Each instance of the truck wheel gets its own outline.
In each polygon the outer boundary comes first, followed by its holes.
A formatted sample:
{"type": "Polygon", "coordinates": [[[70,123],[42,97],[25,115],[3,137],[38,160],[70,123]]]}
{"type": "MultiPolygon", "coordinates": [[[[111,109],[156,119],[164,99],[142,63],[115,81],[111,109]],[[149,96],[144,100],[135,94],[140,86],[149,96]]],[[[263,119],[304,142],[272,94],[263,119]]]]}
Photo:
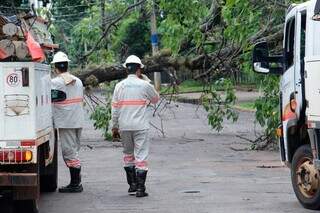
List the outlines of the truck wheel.
{"type": "Polygon", "coordinates": [[[38,162],[37,166],[38,182],[35,190],[36,190],[37,195],[34,199],[26,200],[15,200],[14,203],[14,209],[16,213],[21,212],[39,213],[39,206],[40,188],[41,177],[40,174],[40,161],[42,154],[40,149],[38,147],[38,157],[37,162],[38,162]]]}
{"type": "Polygon", "coordinates": [[[55,138],[55,142],[53,159],[52,163],[45,168],[46,170],[46,174],[41,176],[41,180],[40,178],[41,184],[41,191],[44,192],[52,192],[56,191],[58,183],[58,152],[57,147],[58,149],[57,141],[55,138]]]}
{"type": "Polygon", "coordinates": [[[13,201],[11,200],[3,199],[5,200],[1,200],[0,203],[0,207],[1,211],[8,213],[14,213],[14,208],[13,201]]]}
{"type": "Polygon", "coordinates": [[[38,199],[36,200],[23,200],[15,201],[15,212],[19,213],[22,212],[38,213],[39,212],[39,208],[38,203],[39,205],[39,201],[38,199]]]}
{"type": "Polygon", "coordinates": [[[291,173],[291,177],[293,188],[297,198],[302,205],[303,206],[308,209],[316,210],[320,209],[320,188],[319,171],[314,167],[313,162],[313,157],[310,145],[303,145],[297,149],[294,155],[292,162],[291,173]]]}

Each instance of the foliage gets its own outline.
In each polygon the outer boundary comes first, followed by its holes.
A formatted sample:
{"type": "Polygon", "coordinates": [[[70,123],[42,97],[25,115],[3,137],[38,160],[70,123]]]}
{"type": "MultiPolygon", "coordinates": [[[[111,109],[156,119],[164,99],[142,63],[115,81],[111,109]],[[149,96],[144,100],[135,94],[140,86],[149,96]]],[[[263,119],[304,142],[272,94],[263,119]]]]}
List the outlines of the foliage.
{"type": "Polygon", "coordinates": [[[202,82],[193,80],[186,80],[179,84],[178,87],[174,88],[173,89],[171,85],[166,86],[162,86],[161,90],[161,94],[171,94],[175,92],[175,91],[179,93],[183,93],[198,92],[202,92],[205,86],[202,82]]]}
{"type": "Polygon", "coordinates": [[[165,0],[160,0],[159,6],[163,17],[160,22],[159,29],[158,29],[161,36],[161,43],[164,48],[169,48],[174,52],[172,53],[178,54],[183,44],[190,42],[192,46],[196,46],[200,44],[202,36],[199,30],[199,24],[202,20],[208,13],[208,8],[204,1],[200,0],[181,0],[177,1],[165,0]]]}
{"type": "Polygon", "coordinates": [[[252,35],[258,30],[263,23],[259,23],[261,20],[264,21],[264,19],[260,19],[262,11],[257,9],[249,0],[227,0],[223,8],[222,13],[225,22],[226,22],[227,26],[224,32],[224,36],[246,47],[248,41],[247,36],[252,35]]]}
{"type": "Polygon", "coordinates": [[[236,106],[240,107],[240,109],[251,110],[255,110],[256,109],[255,104],[255,102],[242,102],[244,103],[240,103],[236,106]]]}
{"type": "Polygon", "coordinates": [[[111,119],[111,108],[108,104],[107,106],[100,106],[96,107],[94,112],[90,115],[90,119],[94,121],[94,125],[95,129],[100,129],[103,131],[103,135],[106,140],[110,140],[110,134],[108,131],[108,126],[109,122],[111,119]]]}
{"type": "MultiPolygon", "coordinates": [[[[89,50],[93,48],[96,42],[101,36],[102,31],[99,24],[101,19],[100,18],[100,14],[98,13],[99,9],[95,6],[90,8],[91,16],[82,19],[79,23],[75,25],[71,31],[72,40],[71,40],[69,48],[69,52],[72,58],[78,59],[83,55],[89,50]]],[[[88,62],[94,64],[101,64],[107,62],[113,62],[113,53],[106,48],[102,45],[90,56],[89,55],[88,62]]]]}
{"type": "MultiPolygon", "coordinates": [[[[255,103],[257,109],[256,119],[265,129],[265,133],[271,135],[278,122],[279,117],[278,106],[278,78],[258,75],[253,72],[251,63],[252,59],[253,37],[267,37],[276,32],[268,32],[275,26],[281,25],[284,21],[285,7],[279,5],[288,5],[294,2],[302,2],[302,0],[270,1],[264,0],[259,1],[247,0],[218,0],[214,1],[208,0],[156,0],[158,31],[160,39],[160,48],[170,48],[174,55],[185,57],[191,55],[195,56],[204,54],[208,55],[230,47],[240,51],[227,55],[226,59],[222,60],[218,57],[211,61],[221,60],[221,65],[197,70],[205,72],[209,69],[213,70],[209,78],[212,83],[219,77],[232,78],[237,73],[241,72],[255,81],[257,85],[261,87],[265,96],[261,98],[255,103]],[[215,20],[207,32],[202,32],[199,27],[213,19],[215,20]],[[212,14],[212,2],[217,2],[219,6],[217,14],[212,14]],[[219,72],[212,77],[213,72],[219,72]]],[[[79,1],[55,0],[52,14],[61,18],[55,20],[52,29],[63,49],[67,51],[78,65],[111,63],[117,61],[122,61],[127,54],[135,53],[141,57],[151,52],[149,21],[151,10],[151,1],[144,5],[131,11],[130,15],[123,18],[120,23],[113,27],[109,34],[90,57],[85,61],[79,60],[87,51],[92,49],[102,33],[101,25],[101,9],[98,1],[79,1]],[[65,5],[69,7],[64,10],[60,9],[65,5]],[[64,16],[77,13],[77,16],[64,16]]],[[[237,116],[231,108],[235,99],[232,84],[227,80],[218,80],[217,83],[209,84],[205,87],[209,87],[204,104],[209,114],[208,118],[211,126],[221,132],[224,115],[235,122],[237,116]],[[222,87],[226,88],[224,96],[220,96],[217,90],[222,87]]],[[[106,20],[110,20],[120,15],[126,7],[136,1],[118,0],[120,1],[105,1],[106,20]]],[[[180,85],[180,91],[190,91],[189,89],[202,89],[203,85],[190,85],[186,84],[180,85]]],[[[271,45],[271,51],[281,50],[281,38],[271,45]]],[[[109,110],[98,108],[97,115],[105,113],[109,110]]]]}
{"type": "Polygon", "coordinates": [[[20,0],[13,0],[15,1],[9,0],[0,0],[0,4],[1,6],[10,7],[11,7],[13,2],[14,6],[18,6],[17,7],[21,6],[22,3],[26,3],[26,1],[20,0]]]}
{"type": "Polygon", "coordinates": [[[271,77],[267,77],[263,80],[262,84],[263,96],[256,100],[255,104],[256,110],[257,108],[256,115],[256,119],[262,127],[265,127],[265,134],[274,138],[275,138],[275,130],[278,126],[280,122],[279,117],[280,119],[279,104],[279,79],[276,75],[271,77]]]}
{"type": "Polygon", "coordinates": [[[55,39],[55,42],[59,44],[61,49],[68,52],[70,39],[72,41],[71,35],[74,25],[75,25],[89,14],[87,10],[92,5],[91,1],[75,0],[71,1],[67,0],[53,0],[52,3],[52,7],[51,12],[53,21],[53,25],[51,27],[51,31],[55,39]]]}
{"type": "Polygon", "coordinates": [[[212,88],[203,99],[203,105],[205,109],[208,113],[208,122],[211,127],[217,131],[220,132],[223,128],[222,124],[225,118],[234,122],[238,119],[238,114],[233,107],[235,103],[236,99],[234,88],[232,82],[228,79],[220,79],[215,82],[212,88]],[[218,93],[213,87],[224,88],[223,95],[218,93]]]}
{"type": "Polygon", "coordinates": [[[264,128],[265,134],[275,140],[275,135],[274,133],[279,124],[279,78],[274,76],[263,76],[252,73],[252,44],[250,43],[250,39],[262,30],[266,28],[271,21],[272,25],[275,26],[284,23],[284,8],[278,6],[270,1],[261,1],[254,4],[249,0],[227,0],[223,8],[222,14],[227,26],[224,32],[225,37],[235,43],[243,49],[243,53],[238,57],[236,62],[240,70],[250,76],[254,76],[258,85],[260,86],[263,92],[263,96],[256,101],[254,105],[256,109],[256,121],[264,128]]]}
{"type": "Polygon", "coordinates": [[[103,39],[101,43],[89,57],[83,60],[82,56],[94,48],[96,43],[102,36],[104,28],[119,16],[128,6],[134,2],[133,0],[127,1],[105,1],[104,11],[105,16],[103,20],[100,1],[85,1],[80,0],[74,1],[58,0],[54,4],[52,12],[55,18],[51,31],[55,37],[56,42],[60,44],[62,50],[66,51],[70,56],[73,62],[82,66],[89,64],[93,64],[97,65],[114,63],[116,59],[123,60],[123,57],[133,53],[142,57],[150,51],[149,33],[150,35],[148,17],[145,17],[145,12],[139,9],[135,10],[128,16],[123,18],[117,26],[112,26],[109,35],[103,39]]]}
{"type": "Polygon", "coordinates": [[[208,84],[200,81],[192,80],[186,80],[181,83],[178,86],[175,90],[170,86],[172,85],[167,86],[163,86],[161,90],[161,94],[170,94],[174,92],[181,93],[198,93],[209,90],[213,88],[217,91],[224,91],[225,89],[223,85],[214,83],[212,84],[208,84]]]}
{"type": "Polygon", "coordinates": [[[103,131],[103,135],[106,140],[112,140],[112,138],[111,134],[109,130],[109,123],[111,120],[111,109],[112,97],[113,91],[115,87],[116,81],[113,82],[109,84],[104,84],[104,88],[106,100],[106,104],[104,105],[97,106],[90,116],[90,119],[94,121],[94,125],[95,129],[99,129],[103,131]]]}
{"type": "Polygon", "coordinates": [[[149,27],[149,20],[139,14],[139,13],[135,12],[129,16],[120,24],[118,28],[112,36],[112,50],[117,54],[121,61],[123,61],[125,57],[132,54],[136,55],[141,58],[145,57],[145,54],[150,53],[151,45],[149,39],[150,30],[149,27]]]}

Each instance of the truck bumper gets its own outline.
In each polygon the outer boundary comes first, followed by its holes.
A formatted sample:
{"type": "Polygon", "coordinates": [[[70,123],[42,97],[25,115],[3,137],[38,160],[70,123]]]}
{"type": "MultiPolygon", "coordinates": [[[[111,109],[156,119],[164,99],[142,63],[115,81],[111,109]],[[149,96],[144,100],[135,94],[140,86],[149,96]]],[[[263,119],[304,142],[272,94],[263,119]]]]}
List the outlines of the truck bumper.
{"type": "Polygon", "coordinates": [[[38,184],[38,177],[36,173],[0,173],[0,186],[37,186],[38,184]]]}
{"type": "Polygon", "coordinates": [[[0,173],[0,199],[7,198],[9,198],[15,200],[27,200],[38,199],[39,197],[39,192],[38,175],[35,173],[0,173]]]}

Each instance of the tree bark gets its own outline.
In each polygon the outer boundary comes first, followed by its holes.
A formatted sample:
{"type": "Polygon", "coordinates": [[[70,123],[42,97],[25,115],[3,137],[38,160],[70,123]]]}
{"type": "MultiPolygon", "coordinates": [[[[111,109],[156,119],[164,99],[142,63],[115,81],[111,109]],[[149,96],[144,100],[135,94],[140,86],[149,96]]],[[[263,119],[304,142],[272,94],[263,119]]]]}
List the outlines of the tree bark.
{"type": "MultiPolygon", "coordinates": [[[[86,86],[90,85],[93,86],[97,86],[99,83],[108,82],[125,78],[127,75],[125,68],[120,65],[111,65],[109,66],[86,70],[84,73],[77,75],[83,83],[85,87],[86,86]]],[[[174,65],[164,61],[169,60],[167,59],[166,58],[163,62],[151,64],[150,63],[144,68],[143,73],[148,74],[148,73],[161,72],[168,71],[166,70],[174,65]]]]}

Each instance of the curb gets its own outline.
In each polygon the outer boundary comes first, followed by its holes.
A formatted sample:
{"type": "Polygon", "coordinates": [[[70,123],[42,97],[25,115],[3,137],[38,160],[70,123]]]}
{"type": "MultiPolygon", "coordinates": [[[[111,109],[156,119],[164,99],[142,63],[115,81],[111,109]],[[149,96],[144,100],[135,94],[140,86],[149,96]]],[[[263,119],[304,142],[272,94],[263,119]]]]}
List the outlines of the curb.
{"type": "MultiPolygon", "coordinates": [[[[199,105],[202,104],[200,100],[198,99],[192,99],[182,98],[178,98],[176,101],[180,103],[184,103],[189,104],[199,105]]],[[[244,112],[248,112],[255,113],[256,111],[256,109],[250,109],[244,108],[240,106],[236,105],[234,105],[233,108],[240,111],[244,112]]]]}

